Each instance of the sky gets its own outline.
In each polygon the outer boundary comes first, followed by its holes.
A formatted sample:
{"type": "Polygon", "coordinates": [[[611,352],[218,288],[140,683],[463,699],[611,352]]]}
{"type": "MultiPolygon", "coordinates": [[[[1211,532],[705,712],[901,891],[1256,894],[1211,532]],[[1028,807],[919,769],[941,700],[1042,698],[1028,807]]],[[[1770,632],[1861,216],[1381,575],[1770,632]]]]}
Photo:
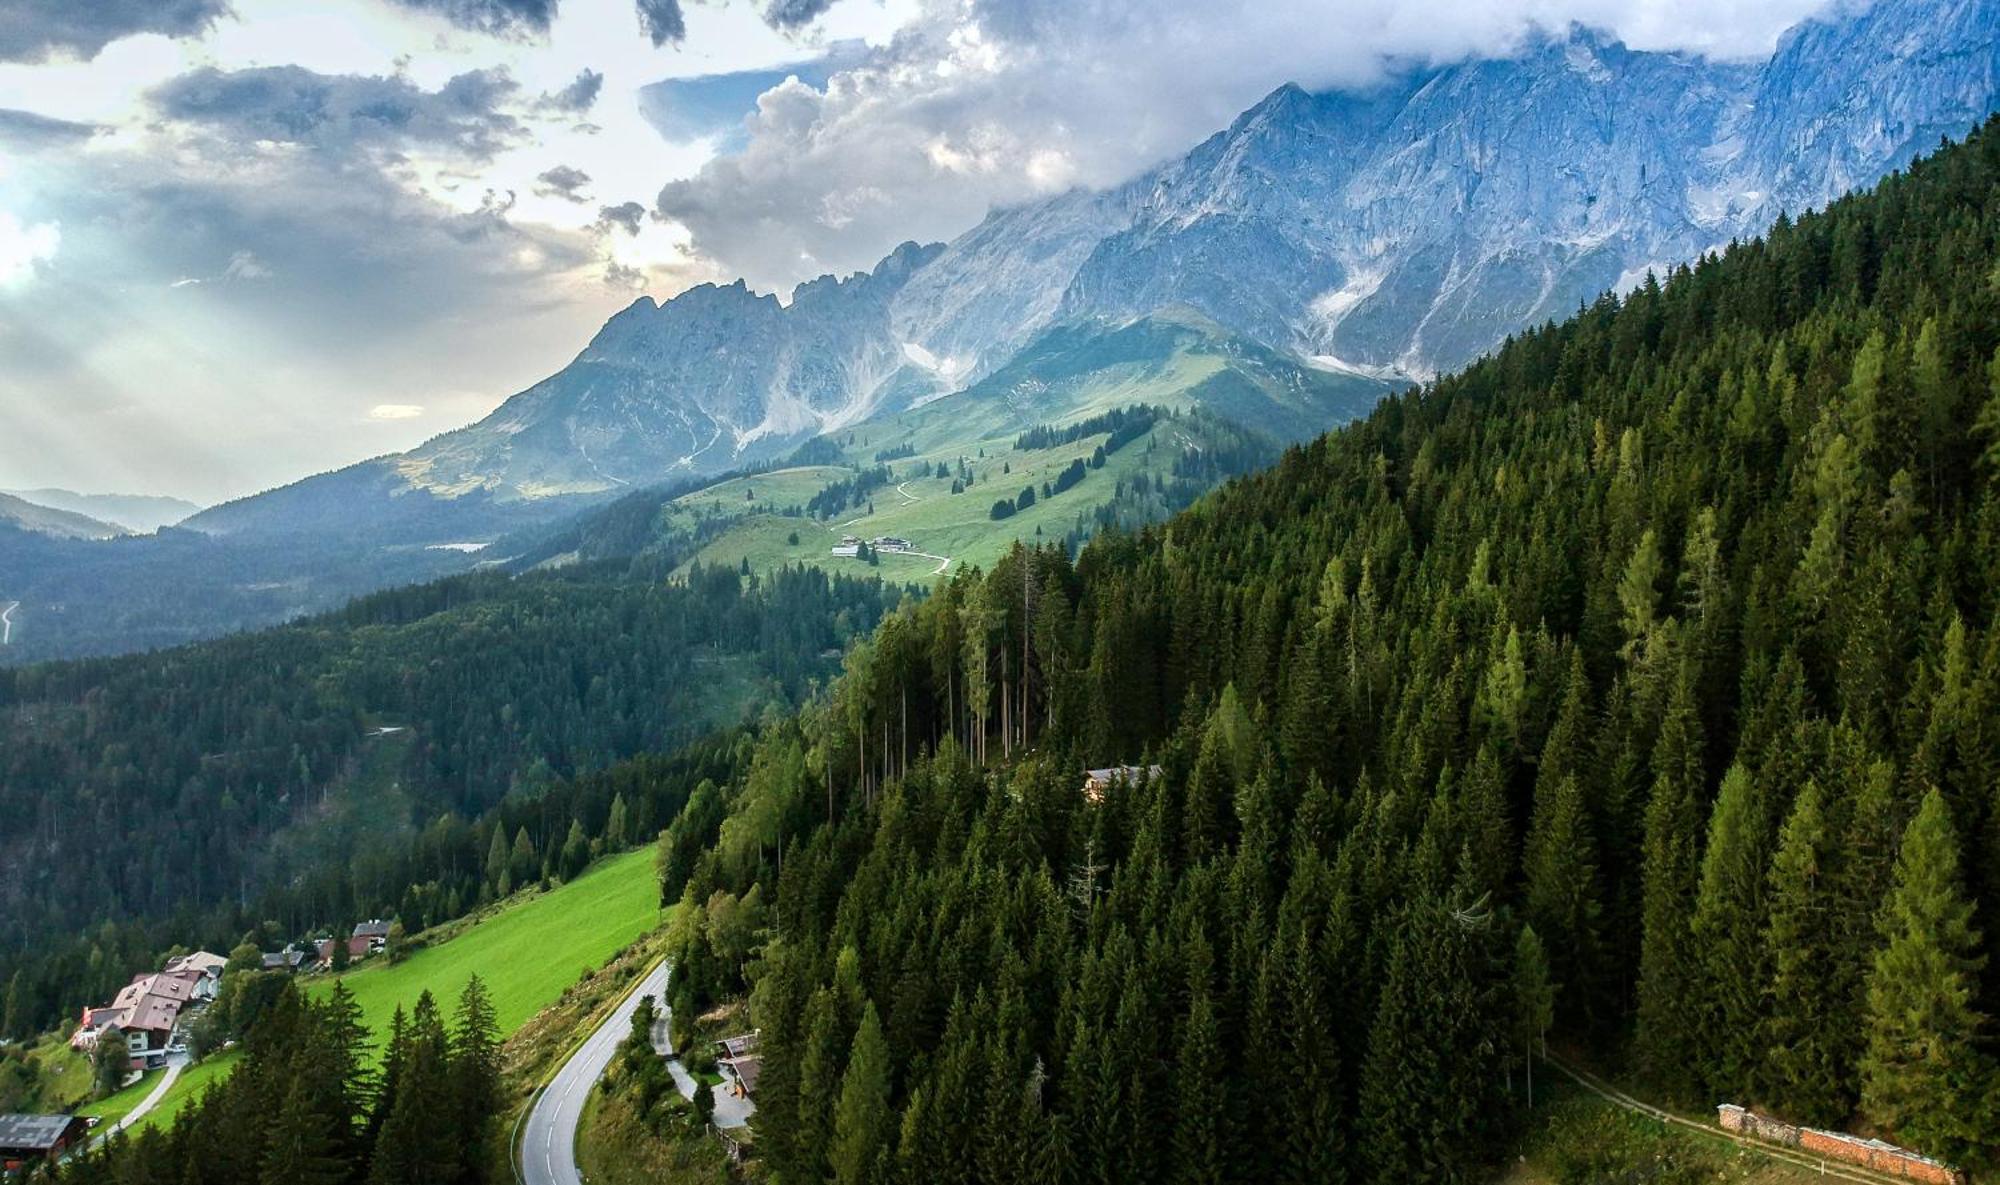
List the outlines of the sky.
{"type": "Polygon", "coordinates": [[[1530,36],[1577,21],[1614,32],[1630,45],[1740,59],[1767,56],[1783,30],[1828,0],[452,0],[0,0],[0,489],[56,485],[89,492],[161,493],[211,504],[390,451],[469,423],[573,358],[605,318],[643,293],[662,300],[696,283],[737,279],[784,297],[802,279],[867,268],[901,240],[949,240],[993,209],[1080,186],[1109,186],[1193,145],[1280,84],[1363,90],[1393,71],[1515,51],[1530,36]]]}

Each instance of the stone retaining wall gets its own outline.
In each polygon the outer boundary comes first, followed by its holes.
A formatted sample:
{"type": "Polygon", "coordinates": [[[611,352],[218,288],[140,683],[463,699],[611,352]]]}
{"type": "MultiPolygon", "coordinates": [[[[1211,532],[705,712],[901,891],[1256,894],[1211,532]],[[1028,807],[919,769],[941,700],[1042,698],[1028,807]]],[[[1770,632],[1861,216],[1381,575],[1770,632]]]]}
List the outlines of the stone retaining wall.
{"type": "Polygon", "coordinates": [[[1718,1106],[1719,1124],[1726,1130],[1791,1147],[1830,1160],[1836,1160],[1929,1185],[1967,1185],[1964,1173],[1934,1160],[1878,1140],[1866,1140],[1851,1135],[1791,1125],[1732,1104],[1718,1106]]]}

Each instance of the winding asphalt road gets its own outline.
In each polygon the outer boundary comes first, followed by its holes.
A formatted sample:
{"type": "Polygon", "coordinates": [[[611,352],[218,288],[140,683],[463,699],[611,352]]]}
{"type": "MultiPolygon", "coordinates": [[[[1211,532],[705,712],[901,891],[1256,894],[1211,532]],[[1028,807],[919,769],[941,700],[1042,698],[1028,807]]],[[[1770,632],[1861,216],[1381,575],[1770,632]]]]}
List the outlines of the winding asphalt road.
{"type": "Polygon", "coordinates": [[[612,1062],[622,1041],[630,1032],[631,1020],[641,998],[650,995],[663,1002],[670,968],[664,961],[647,974],[591,1036],[569,1058],[536,1101],[526,1121],[519,1152],[521,1176],[526,1185],[583,1185],[575,1156],[576,1133],[589,1092],[612,1062]]]}

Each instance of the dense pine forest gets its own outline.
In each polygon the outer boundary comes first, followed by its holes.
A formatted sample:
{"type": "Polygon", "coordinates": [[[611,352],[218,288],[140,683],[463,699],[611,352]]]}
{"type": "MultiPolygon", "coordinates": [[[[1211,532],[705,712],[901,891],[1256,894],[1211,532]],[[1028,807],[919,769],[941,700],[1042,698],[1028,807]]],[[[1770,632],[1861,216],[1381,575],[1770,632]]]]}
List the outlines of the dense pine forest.
{"type": "Polygon", "coordinates": [[[0,908],[1,1035],[25,1036],[72,1016],[178,945],[231,949],[253,927],[272,948],[316,928],[399,914],[412,932],[536,879],[569,874],[580,829],[587,855],[650,841],[704,777],[727,778],[735,760],[729,738],[681,749],[763,703],[789,703],[827,673],[845,640],[868,631],[900,593],[879,583],[796,569],[753,579],[728,569],[697,568],[675,582],[632,579],[621,565],[601,565],[537,576],[476,575],[376,595],[310,622],[147,655],[0,670],[0,908]]]}
{"type": "Polygon", "coordinates": [[[1855,1127],[1982,1170],[2000,1164],[2000,951],[2000,123],[1902,175],[1540,330],[1221,491],[1163,526],[1065,551],[1024,549],[892,613],[821,701],[762,734],[746,776],[662,837],[664,889],[683,903],[674,931],[677,1012],[749,989],[766,1056],[755,1127],[768,1168],[781,1182],[1460,1181],[1481,1179],[1524,1109],[1524,1059],[1543,1039],[1695,1109],[1732,1099],[1799,1121],[1855,1127]],[[752,894],[772,929],[755,958],[727,936],[752,894]],[[1132,777],[1085,795],[1080,771],[1124,762],[1132,777]]]}

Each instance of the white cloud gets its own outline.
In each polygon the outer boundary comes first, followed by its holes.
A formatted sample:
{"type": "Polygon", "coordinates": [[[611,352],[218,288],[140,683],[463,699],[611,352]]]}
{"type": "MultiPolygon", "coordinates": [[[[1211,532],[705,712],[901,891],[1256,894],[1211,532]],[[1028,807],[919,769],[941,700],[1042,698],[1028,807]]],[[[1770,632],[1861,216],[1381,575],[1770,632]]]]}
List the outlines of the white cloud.
{"type": "Polygon", "coordinates": [[[31,277],[39,265],[53,259],[57,254],[61,240],[60,225],[54,222],[25,224],[11,212],[0,210],[0,284],[14,284],[31,277]]]}
{"type": "Polygon", "coordinates": [[[658,209],[689,227],[695,251],[763,289],[780,291],[813,274],[867,267],[900,240],[949,238],[973,225],[988,209],[1084,185],[1109,186],[1190,147],[1285,81],[1317,89],[1366,87],[1398,64],[1422,65],[1508,52],[1537,29],[1560,29],[1573,21],[1613,30],[1636,49],[1675,49],[1733,57],[1766,55],[1784,29],[1829,0],[1521,0],[1347,0],[1343,3],[1183,0],[927,0],[923,12],[891,42],[816,88],[793,80],[767,91],[748,118],[748,145],[663,188],[658,209]]]}
{"type": "Polygon", "coordinates": [[[418,418],[424,415],[425,409],[422,405],[402,404],[377,404],[368,413],[371,419],[381,421],[406,420],[418,418]]]}

